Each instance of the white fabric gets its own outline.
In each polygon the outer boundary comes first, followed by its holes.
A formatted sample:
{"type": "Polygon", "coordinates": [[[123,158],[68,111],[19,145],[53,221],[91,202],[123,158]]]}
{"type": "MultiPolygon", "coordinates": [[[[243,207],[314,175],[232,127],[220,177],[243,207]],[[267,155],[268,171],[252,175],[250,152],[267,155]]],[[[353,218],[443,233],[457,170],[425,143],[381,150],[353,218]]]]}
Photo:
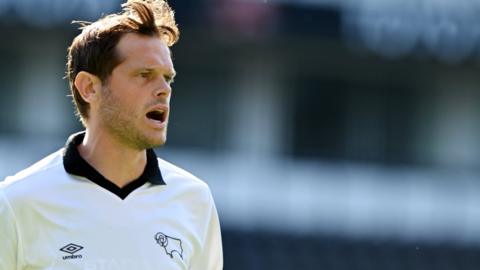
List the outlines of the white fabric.
{"type": "Polygon", "coordinates": [[[134,269],[149,270],[176,270],[180,269],[201,270],[219,270],[223,268],[223,258],[219,222],[217,212],[208,186],[191,174],[161,159],[157,160],[166,185],[154,185],[147,183],[134,191],[124,200],[85,178],[71,175],[64,171],[61,149],[42,160],[31,167],[0,183],[0,270],[20,269],[25,270],[75,270],[79,269],[92,270],[130,270],[134,269]]]}

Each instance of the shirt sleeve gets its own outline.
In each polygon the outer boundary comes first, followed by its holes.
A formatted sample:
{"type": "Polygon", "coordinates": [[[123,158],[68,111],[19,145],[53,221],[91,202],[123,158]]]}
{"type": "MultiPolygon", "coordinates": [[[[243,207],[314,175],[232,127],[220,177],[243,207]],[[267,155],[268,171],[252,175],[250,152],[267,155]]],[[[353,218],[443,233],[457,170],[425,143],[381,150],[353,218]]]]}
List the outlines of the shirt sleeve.
{"type": "Polygon", "coordinates": [[[190,268],[190,270],[223,270],[223,254],[221,234],[220,225],[217,211],[213,199],[210,195],[211,206],[207,216],[207,225],[205,229],[204,240],[201,253],[197,255],[193,264],[190,268]]]}
{"type": "Polygon", "coordinates": [[[12,210],[0,186],[0,270],[13,270],[17,269],[17,252],[18,248],[17,232],[15,222],[15,218],[12,210]]]}

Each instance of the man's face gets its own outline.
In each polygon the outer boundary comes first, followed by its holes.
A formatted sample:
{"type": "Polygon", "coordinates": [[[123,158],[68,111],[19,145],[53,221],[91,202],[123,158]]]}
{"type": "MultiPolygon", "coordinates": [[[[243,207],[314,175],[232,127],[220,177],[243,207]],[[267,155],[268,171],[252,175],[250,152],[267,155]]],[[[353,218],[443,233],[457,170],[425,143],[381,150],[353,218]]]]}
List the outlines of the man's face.
{"type": "Polygon", "coordinates": [[[130,147],[140,150],[161,146],[166,142],[169,113],[169,106],[171,94],[171,85],[175,72],[168,47],[164,41],[157,37],[144,36],[130,33],[121,38],[116,49],[122,63],[115,67],[110,76],[104,83],[98,110],[99,119],[103,129],[122,143],[130,147]]]}

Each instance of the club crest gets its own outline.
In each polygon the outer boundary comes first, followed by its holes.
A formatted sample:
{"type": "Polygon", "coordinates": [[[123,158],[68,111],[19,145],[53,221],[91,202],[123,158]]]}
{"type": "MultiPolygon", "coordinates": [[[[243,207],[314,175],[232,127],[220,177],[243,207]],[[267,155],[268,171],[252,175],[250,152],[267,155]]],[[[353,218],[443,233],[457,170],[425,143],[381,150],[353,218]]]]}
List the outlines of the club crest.
{"type": "Polygon", "coordinates": [[[182,242],[180,239],[168,236],[163,233],[160,232],[155,235],[155,239],[158,245],[159,245],[164,248],[165,251],[167,255],[168,255],[173,259],[175,252],[183,261],[183,251],[182,242]]]}

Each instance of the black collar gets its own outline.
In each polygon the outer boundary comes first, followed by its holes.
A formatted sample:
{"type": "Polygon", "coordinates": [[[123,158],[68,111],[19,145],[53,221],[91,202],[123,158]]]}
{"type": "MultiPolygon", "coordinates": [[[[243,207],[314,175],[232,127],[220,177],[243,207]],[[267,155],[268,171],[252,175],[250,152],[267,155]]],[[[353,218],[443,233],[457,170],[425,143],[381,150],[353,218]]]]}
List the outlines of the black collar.
{"type": "Polygon", "coordinates": [[[64,167],[67,173],[79,176],[85,177],[91,181],[113,193],[122,199],[124,199],[133,191],[148,182],[154,185],[165,185],[164,181],[159,168],[156,153],[151,149],[147,149],[147,163],[143,173],[139,178],[134,180],[122,188],[117,186],[103,176],[87,162],[82,158],[78,151],[77,146],[82,143],[85,133],[85,131],[71,135],[66,144],[64,152],[63,161],[64,167]]]}

